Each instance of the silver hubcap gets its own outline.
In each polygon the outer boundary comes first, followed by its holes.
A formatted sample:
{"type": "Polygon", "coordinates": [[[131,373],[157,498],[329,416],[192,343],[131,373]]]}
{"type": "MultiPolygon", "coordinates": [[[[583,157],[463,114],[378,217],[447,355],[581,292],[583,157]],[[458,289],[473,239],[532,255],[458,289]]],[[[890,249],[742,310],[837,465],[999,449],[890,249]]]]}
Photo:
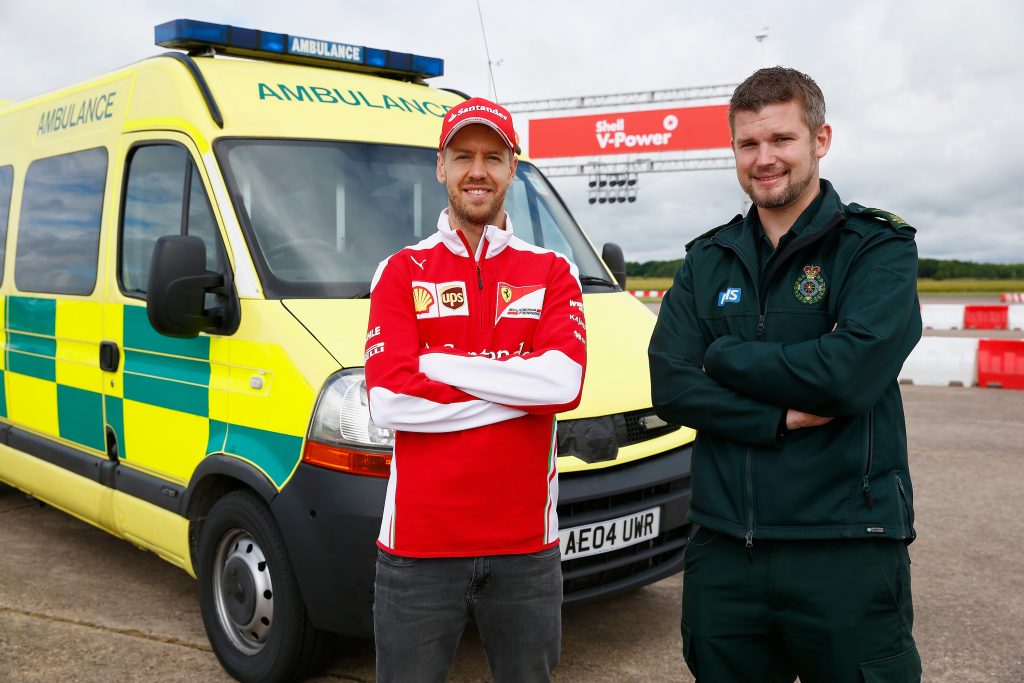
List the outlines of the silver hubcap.
{"type": "Polygon", "coordinates": [[[272,627],[274,614],[273,589],[270,573],[263,550],[253,536],[241,529],[232,529],[223,536],[217,546],[213,568],[215,597],[217,614],[224,631],[237,649],[248,655],[254,655],[262,651],[272,627]]]}

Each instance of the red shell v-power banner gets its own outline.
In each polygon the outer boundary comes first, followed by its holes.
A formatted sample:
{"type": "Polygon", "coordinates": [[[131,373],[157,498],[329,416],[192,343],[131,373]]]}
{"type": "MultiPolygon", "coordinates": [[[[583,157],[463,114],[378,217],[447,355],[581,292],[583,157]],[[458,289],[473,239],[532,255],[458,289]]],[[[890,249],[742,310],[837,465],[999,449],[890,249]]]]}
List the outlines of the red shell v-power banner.
{"type": "Polygon", "coordinates": [[[725,148],[730,147],[730,134],[728,124],[728,105],[709,106],[616,113],[597,115],[536,119],[529,121],[529,156],[536,159],[542,158],[628,154],[725,148]]]}

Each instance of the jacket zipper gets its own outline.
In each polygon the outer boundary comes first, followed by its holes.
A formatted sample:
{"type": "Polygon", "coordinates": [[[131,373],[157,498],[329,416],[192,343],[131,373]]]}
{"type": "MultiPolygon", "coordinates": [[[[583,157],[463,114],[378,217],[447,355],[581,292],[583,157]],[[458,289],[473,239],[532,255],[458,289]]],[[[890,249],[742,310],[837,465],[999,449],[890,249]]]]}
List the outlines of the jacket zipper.
{"type": "MultiPolygon", "coordinates": [[[[471,249],[468,240],[460,231],[458,234],[466,249],[470,262],[475,270],[479,293],[471,299],[474,303],[470,304],[474,311],[477,322],[475,326],[479,329],[486,329],[486,323],[484,314],[486,310],[486,303],[483,298],[484,296],[483,292],[484,288],[480,263],[483,259],[487,249],[486,240],[487,238],[486,231],[481,236],[481,244],[478,244],[481,256],[479,260],[471,249]]],[[[467,286],[466,296],[469,297],[469,292],[467,286]]]]}
{"type": "Polygon", "coordinates": [[[900,475],[896,472],[895,477],[896,482],[900,495],[902,508],[904,513],[902,516],[905,520],[907,527],[906,531],[909,533],[912,529],[913,525],[913,517],[911,513],[903,483],[900,475]]]}
{"type": "MultiPolygon", "coordinates": [[[[744,486],[747,505],[747,527],[745,531],[744,538],[748,561],[752,561],[754,518],[752,468],[752,450],[748,448],[746,453],[745,464],[745,477],[744,486]]],[[[763,340],[765,314],[759,288],[753,271],[744,254],[733,245],[728,243],[718,242],[712,236],[711,241],[734,252],[747,271],[750,280],[754,285],[755,296],[758,302],[757,341],[763,340]]]]}
{"type": "Polygon", "coordinates": [[[866,456],[866,463],[862,481],[862,492],[868,509],[873,509],[873,497],[870,488],[870,475],[872,467],[873,455],[873,410],[868,413],[867,441],[866,456]]]}
{"type": "Polygon", "coordinates": [[[746,474],[746,480],[745,484],[747,503],[747,529],[745,535],[745,546],[749,562],[752,562],[753,539],[754,517],[753,484],[752,465],[752,450],[748,448],[746,454],[746,462],[745,466],[746,474]]]}

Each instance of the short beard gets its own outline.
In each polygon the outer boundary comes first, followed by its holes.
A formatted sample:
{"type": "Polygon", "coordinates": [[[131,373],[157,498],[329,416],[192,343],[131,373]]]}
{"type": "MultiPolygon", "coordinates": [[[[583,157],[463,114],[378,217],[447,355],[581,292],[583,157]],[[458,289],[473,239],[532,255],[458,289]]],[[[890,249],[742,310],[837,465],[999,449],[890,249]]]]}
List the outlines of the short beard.
{"type": "Polygon", "coordinates": [[[753,189],[753,182],[751,182],[750,189],[746,191],[753,204],[760,209],[777,209],[786,207],[798,199],[810,184],[816,173],[818,158],[812,153],[811,157],[812,163],[805,178],[797,184],[790,183],[785,192],[776,196],[769,195],[760,197],[755,196],[753,189]]]}
{"type": "Polygon", "coordinates": [[[761,209],[777,209],[787,206],[796,200],[807,187],[810,183],[811,177],[809,177],[799,186],[789,185],[785,192],[779,195],[758,197],[751,192],[748,195],[755,206],[761,209]]]}
{"type": "Polygon", "coordinates": [[[504,203],[505,193],[501,194],[493,212],[481,220],[463,210],[461,204],[455,199],[461,199],[461,191],[456,188],[448,188],[449,200],[449,213],[455,217],[457,225],[462,225],[479,227],[483,227],[489,224],[496,225],[498,219],[504,210],[504,203]]]}

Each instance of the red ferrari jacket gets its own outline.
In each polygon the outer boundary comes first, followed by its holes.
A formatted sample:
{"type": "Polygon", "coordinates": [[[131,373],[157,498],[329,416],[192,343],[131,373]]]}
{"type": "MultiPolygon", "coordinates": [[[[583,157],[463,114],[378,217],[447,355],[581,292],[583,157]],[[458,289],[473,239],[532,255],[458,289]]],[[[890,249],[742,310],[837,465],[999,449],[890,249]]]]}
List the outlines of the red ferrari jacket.
{"type": "Polygon", "coordinates": [[[509,218],[505,230],[488,224],[475,254],[471,254],[463,234],[450,228],[446,209],[438,220],[438,233],[383,260],[374,276],[365,353],[365,369],[371,418],[377,425],[395,430],[395,447],[378,545],[395,554],[414,557],[452,557],[536,552],[558,544],[555,414],[579,404],[586,363],[586,329],[577,268],[562,255],[515,238],[509,218]]]}

